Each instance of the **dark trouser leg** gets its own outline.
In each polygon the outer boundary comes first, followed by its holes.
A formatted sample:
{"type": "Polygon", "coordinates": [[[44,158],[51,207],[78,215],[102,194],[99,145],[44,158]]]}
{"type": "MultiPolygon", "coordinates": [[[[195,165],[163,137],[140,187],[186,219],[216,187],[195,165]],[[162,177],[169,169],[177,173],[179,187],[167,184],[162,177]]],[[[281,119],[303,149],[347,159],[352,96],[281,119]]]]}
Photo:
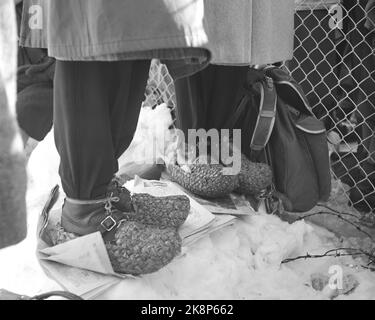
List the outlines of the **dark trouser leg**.
{"type": "Polygon", "coordinates": [[[213,128],[218,129],[222,129],[232,113],[238,102],[238,94],[239,90],[246,80],[246,76],[249,69],[248,67],[225,66],[211,65],[205,69],[189,77],[178,80],[175,83],[177,103],[176,122],[177,127],[183,131],[187,138],[187,129],[197,129],[202,128],[208,130],[213,128]]]}
{"type": "Polygon", "coordinates": [[[60,175],[64,191],[69,198],[85,200],[98,198],[104,196],[108,184],[118,169],[117,159],[130,144],[136,128],[140,109],[148,76],[150,61],[91,62],[71,62],[57,61],[56,66],[54,94],[54,125],[56,146],[61,158],[60,169],[60,175]]]}

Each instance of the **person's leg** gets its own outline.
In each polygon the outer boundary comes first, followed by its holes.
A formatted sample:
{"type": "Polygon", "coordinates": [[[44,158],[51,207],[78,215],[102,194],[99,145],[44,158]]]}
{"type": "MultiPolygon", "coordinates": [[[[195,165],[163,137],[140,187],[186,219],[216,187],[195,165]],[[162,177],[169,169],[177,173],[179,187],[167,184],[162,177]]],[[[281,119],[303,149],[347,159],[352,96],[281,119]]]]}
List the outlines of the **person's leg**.
{"type": "Polygon", "coordinates": [[[60,173],[63,189],[69,198],[84,200],[99,198],[104,196],[108,185],[118,168],[117,159],[130,143],[134,133],[138,118],[139,111],[143,97],[148,75],[149,61],[97,62],[71,62],[57,61],[56,66],[55,84],[54,125],[56,146],[61,158],[60,173]]]}
{"type": "Polygon", "coordinates": [[[223,129],[225,124],[232,114],[237,105],[239,96],[239,91],[245,82],[249,67],[225,66],[211,65],[193,76],[178,80],[175,83],[177,104],[176,117],[176,126],[186,134],[188,129],[198,129],[202,128],[208,130],[213,128],[218,129],[223,129]]]}
{"type": "MultiPolygon", "coordinates": [[[[188,132],[189,129],[204,129],[207,131],[211,129],[242,129],[242,124],[236,122],[235,127],[228,128],[228,122],[232,117],[240,101],[243,87],[246,82],[249,67],[209,65],[207,68],[192,76],[175,82],[177,106],[176,111],[176,127],[183,131],[186,143],[193,143],[189,141],[188,132]]],[[[242,135],[243,144],[247,140],[247,136],[242,135]]],[[[211,153],[212,144],[207,151],[211,153]]],[[[191,150],[192,146],[190,145],[188,150],[191,150]]],[[[220,138],[222,133],[218,132],[220,138]]]]}
{"type": "Polygon", "coordinates": [[[66,62],[58,61],[56,65],[55,85],[54,124],[56,146],[61,158],[60,173],[63,188],[67,196],[62,211],[61,225],[66,231],[82,235],[99,230],[103,231],[101,225],[110,215],[118,223],[122,218],[122,211],[129,211],[131,206],[129,193],[110,182],[118,169],[117,159],[130,143],[135,130],[148,76],[150,61],[96,62],[66,62]],[[110,211],[105,207],[111,203],[118,211],[110,211]],[[114,201],[111,197],[119,197],[119,202],[114,201]]]}
{"type": "Polygon", "coordinates": [[[226,129],[226,124],[236,108],[243,93],[241,89],[244,87],[249,70],[249,66],[228,66],[214,65],[212,78],[206,78],[205,81],[213,81],[211,91],[207,93],[209,95],[208,102],[208,112],[206,120],[206,129],[214,128],[219,130],[222,129],[226,129]]]}
{"type": "Polygon", "coordinates": [[[64,191],[69,198],[87,200],[102,196],[105,192],[105,188],[113,173],[115,161],[111,133],[109,115],[108,87],[110,73],[108,69],[112,66],[108,63],[88,62],[74,62],[56,61],[56,67],[54,93],[54,124],[55,142],[60,158],[60,167],[59,171],[64,191]]]}
{"type": "MultiPolygon", "coordinates": [[[[114,79],[111,85],[110,90],[111,107],[110,108],[110,117],[112,138],[115,155],[116,160],[124,153],[129,146],[133,138],[137,126],[141,105],[145,97],[145,89],[148,78],[150,63],[141,60],[132,62],[129,67],[129,62],[119,62],[120,68],[114,70],[114,79]]],[[[116,161],[116,172],[118,170],[116,161]]]]}
{"type": "Polygon", "coordinates": [[[211,90],[212,81],[207,82],[203,81],[204,75],[208,77],[212,74],[210,65],[206,69],[191,76],[174,81],[177,107],[176,108],[176,127],[184,132],[186,140],[187,138],[189,129],[206,128],[207,103],[206,98],[211,90]]]}

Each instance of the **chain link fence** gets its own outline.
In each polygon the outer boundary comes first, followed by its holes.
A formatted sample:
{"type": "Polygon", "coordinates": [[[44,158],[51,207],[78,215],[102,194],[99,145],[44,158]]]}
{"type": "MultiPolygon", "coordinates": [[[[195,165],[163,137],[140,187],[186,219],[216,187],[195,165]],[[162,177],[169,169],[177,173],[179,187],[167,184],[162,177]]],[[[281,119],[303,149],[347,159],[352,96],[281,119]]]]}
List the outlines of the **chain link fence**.
{"type": "MultiPolygon", "coordinates": [[[[316,116],[326,124],[331,155],[332,171],[336,193],[341,195],[340,201],[348,203],[352,208],[362,212],[375,213],[375,154],[371,158],[371,151],[375,153],[375,36],[365,28],[366,15],[365,8],[368,0],[296,0],[295,27],[295,43],[294,58],[285,65],[303,88],[316,116]]],[[[150,69],[150,76],[147,89],[145,105],[152,106],[165,102],[173,109],[176,105],[173,81],[165,66],[154,60],[150,69]]]]}
{"type": "Polygon", "coordinates": [[[375,66],[374,37],[365,26],[367,15],[365,10],[368,0],[341,0],[319,1],[303,0],[297,2],[295,18],[295,47],[293,60],[286,64],[296,80],[301,84],[313,108],[315,115],[325,123],[328,130],[328,138],[331,152],[332,172],[334,178],[346,191],[347,199],[354,208],[362,212],[375,212],[375,160],[375,156],[370,156],[371,151],[375,152],[375,66]]]}
{"type": "Polygon", "coordinates": [[[176,102],[174,86],[173,80],[168,71],[167,67],[163,64],[162,64],[157,60],[153,60],[151,64],[150,70],[149,77],[146,89],[146,98],[143,105],[152,107],[165,103],[171,108],[174,109],[176,106],[176,102]]]}

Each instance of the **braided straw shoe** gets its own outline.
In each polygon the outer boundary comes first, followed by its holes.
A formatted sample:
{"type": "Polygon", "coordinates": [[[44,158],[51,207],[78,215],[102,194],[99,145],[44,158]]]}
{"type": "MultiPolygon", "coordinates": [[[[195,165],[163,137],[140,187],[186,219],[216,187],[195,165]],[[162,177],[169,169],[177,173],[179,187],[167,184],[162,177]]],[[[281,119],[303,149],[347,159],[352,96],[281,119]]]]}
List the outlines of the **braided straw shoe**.
{"type": "Polygon", "coordinates": [[[167,227],[178,228],[185,222],[190,210],[190,199],[186,196],[177,196],[155,197],[151,195],[138,193],[139,194],[133,194],[132,198],[132,202],[135,213],[135,215],[130,215],[128,220],[136,221],[145,224],[161,227],[167,227]]]}
{"type": "MultiPolygon", "coordinates": [[[[169,263],[180,253],[182,241],[177,230],[185,221],[190,211],[190,202],[188,197],[184,196],[178,196],[156,197],[146,194],[134,194],[132,197],[132,206],[135,211],[122,213],[116,209],[112,212],[111,205],[106,204],[105,211],[103,207],[103,217],[98,221],[102,220],[102,226],[96,227],[99,230],[103,229],[103,222],[108,219],[113,223],[107,231],[102,234],[112,266],[115,272],[126,274],[140,275],[155,272],[169,263]],[[109,208],[106,215],[104,212],[109,208]]],[[[49,236],[54,245],[60,244],[79,237],[80,235],[68,232],[58,223],[50,232],[49,236]]]]}
{"type": "MultiPolygon", "coordinates": [[[[123,274],[127,274],[138,275],[152,273],[157,271],[172,261],[181,251],[181,239],[176,229],[172,228],[160,228],[131,221],[123,221],[117,228],[112,241],[106,241],[105,243],[110,261],[115,272],[123,274]]],[[[78,238],[78,235],[65,231],[58,223],[50,236],[54,245],[56,245],[78,238]]]]}
{"type": "Polygon", "coordinates": [[[273,176],[271,167],[269,165],[262,163],[255,163],[248,160],[246,156],[242,155],[241,162],[241,170],[238,176],[239,180],[239,186],[236,190],[237,193],[248,195],[257,195],[263,190],[270,186],[272,183],[273,176]]]}
{"type": "Polygon", "coordinates": [[[178,165],[168,165],[168,171],[172,180],[191,192],[197,195],[208,198],[216,198],[226,196],[235,190],[239,184],[238,177],[231,175],[224,175],[222,171],[224,167],[219,164],[193,164],[189,166],[189,172],[186,171],[178,165]]]}

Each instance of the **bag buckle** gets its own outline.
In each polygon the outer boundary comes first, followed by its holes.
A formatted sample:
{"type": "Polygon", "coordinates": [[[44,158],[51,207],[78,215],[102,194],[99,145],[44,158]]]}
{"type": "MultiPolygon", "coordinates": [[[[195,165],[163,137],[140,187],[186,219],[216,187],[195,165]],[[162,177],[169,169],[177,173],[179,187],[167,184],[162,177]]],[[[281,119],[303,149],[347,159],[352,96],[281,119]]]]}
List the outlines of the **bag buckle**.
{"type": "Polygon", "coordinates": [[[275,215],[279,215],[283,213],[283,207],[281,199],[280,199],[275,196],[272,196],[266,199],[265,200],[266,210],[268,214],[275,215]]]}
{"type": "Polygon", "coordinates": [[[260,117],[273,118],[276,116],[276,112],[275,111],[263,110],[262,110],[260,114],[260,117]]]}
{"type": "Polygon", "coordinates": [[[266,201],[270,196],[270,192],[267,188],[262,190],[261,190],[255,197],[253,205],[253,209],[257,212],[258,212],[260,207],[262,203],[262,202],[266,202],[266,201]]]}
{"type": "Polygon", "coordinates": [[[277,192],[273,183],[269,188],[263,190],[257,197],[259,201],[263,200],[265,204],[266,212],[273,215],[277,214],[281,214],[283,211],[283,207],[282,200],[277,196],[277,192]]]}
{"type": "Polygon", "coordinates": [[[265,82],[268,88],[268,89],[273,90],[274,88],[274,82],[272,78],[267,76],[265,76],[265,82]]]}

